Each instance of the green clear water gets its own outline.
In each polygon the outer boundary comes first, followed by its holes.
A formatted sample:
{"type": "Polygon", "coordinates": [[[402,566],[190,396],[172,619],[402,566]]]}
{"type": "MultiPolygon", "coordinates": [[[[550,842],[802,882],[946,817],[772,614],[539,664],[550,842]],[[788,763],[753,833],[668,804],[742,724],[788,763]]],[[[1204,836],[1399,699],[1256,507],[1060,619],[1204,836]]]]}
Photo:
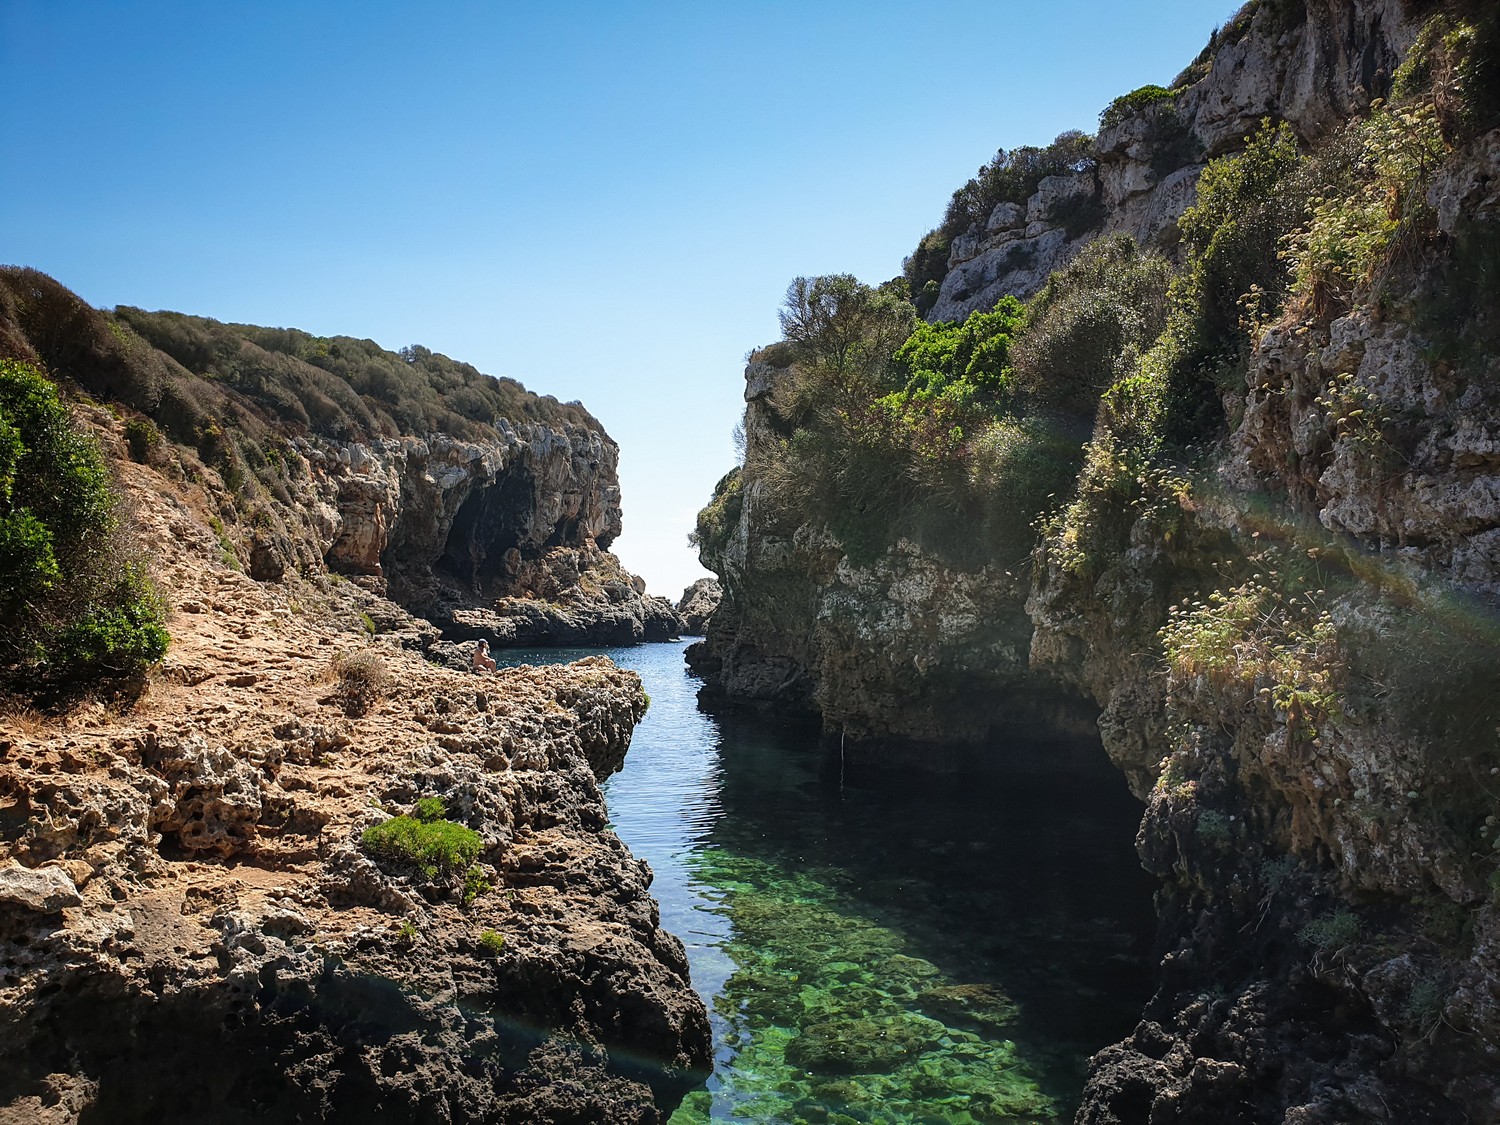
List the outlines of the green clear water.
{"type": "MultiPolygon", "coordinates": [[[[652,864],[664,925],[685,942],[695,986],[709,1007],[715,1048],[715,1072],[676,1110],[670,1125],[718,1121],[986,1125],[1070,1120],[1088,1055],[1128,1033],[1147,997],[1151,888],[1131,845],[1140,811],[1098,746],[1044,743],[998,747],[995,757],[1019,761],[1057,758],[1058,770],[985,768],[944,776],[849,771],[820,751],[814,732],[745,714],[704,714],[676,643],[604,651],[642,676],[653,702],[622,770],[605,785],[613,825],[635,854],[652,864]]],[[[508,664],[577,658],[581,649],[505,653],[508,664]]]]}

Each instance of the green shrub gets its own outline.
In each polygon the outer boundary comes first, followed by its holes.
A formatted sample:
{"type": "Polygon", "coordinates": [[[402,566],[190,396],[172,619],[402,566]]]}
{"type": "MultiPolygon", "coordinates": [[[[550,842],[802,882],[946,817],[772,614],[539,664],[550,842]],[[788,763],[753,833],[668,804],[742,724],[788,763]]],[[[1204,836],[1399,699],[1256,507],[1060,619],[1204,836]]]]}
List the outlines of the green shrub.
{"type": "Polygon", "coordinates": [[[480,946],[485,953],[492,957],[497,957],[504,951],[505,939],[503,935],[492,929],[488,929],[482,932],[478,940],[480,946]]]}
{"type": "Polygon", "coordinates": [[[1029,409],[1093,416],[1101,392],[1131,370],[1135,352],[1148,348],[1165,327],[1170,266],[1162,257],[1141,251],[1129,236],[1116,235],[1091,242],[1072,262],[1054,274],[1028,305],[1025,326],[1011,349],[1014,385],[1029,409]]]}
{"type": "Polygon", "coordinates": [[[366,829],[361,836],[361,846],[366,853],[377,859],[418,870],[428,879],[446,878],[468,870],[482,850],[482,840],[478,833],[463,825],[444,819],[426,821],[402,815],[366,829]]]}
{"type": "Polygon", "coordinates": [[[124,436],[131,458],[137,462],[146,463],[159,451],[162,441],[160,432],[150,418],[136,417],[127,421],[124,427],[124,436]]]}
{"type": "Polygon", "coordinates": [[[416,803],[414,813],[416,819],[425,823],[434,822],[444,818],[446,811],[443,800],[438,797],[430,796],[419,799],[416,803]]]}
{"type": "Polygon", "coordinates": [[[758,432],[742,470],[721,480],[713,501],[700,515],[695,537],[706,560],[722,549],[739,517],[742,490],[754,482],[760,518],[787,531],[810,520],[824,524],[855,563],[871,563],[903,536],[965,568],[1019,557],[1031,549],[1031,520],[1067,488],[1078,465],[1083,434],[1077,423],[1046,417],[1021,417],[1015,408],[1010,354],[1028,314],[1012,296],[957,323],[911,323],[910,309],[838,323],[803,313],[816,283],[793,289],[789,303],[798,312],[786,322],[795,339],[770,395],[773,433],[758,432]],[[904,322],[907,332],[893,343],[891,328],[904,322]]]}
{"type": "Polygon", "coordinates": [[[1178,91],[1148,84],[1115,99],[1100,113],[1099,126],[1101,130],[1113,128],[1127,119],[1150,109],[1165,106],[1175,108],[1178,91]]]}
{"type": "Polygon", "coordinates": [[[698,548],[700,557],[707,564],[722,553],[739,524],[742,508],[742,470],[737,467],[720,479],[716,484],[711,501],[698,513],[695,529],[689,536],[690,545],[698,548]]]}
{"type": "Polygon", "coordinates": [[[34,367],[12,360],[0,360],[0,614],[8,622],[0,641],[0,667],[30,667],[51,680],[134,674],[159,659],[165,653],[164,607],[144,571],[128,562],[128,555],[118,538],[118,521],[108,473],[97,444],[77,429],[53,384],[34,367]]]}
{"type": "Polygon", "coordinates": [[[1445,138],[1457,142],[1476,136],[1500,121],[1500,11],[1484,0],[1461,0],[1427,20],[1405,59],[1395,72],[1391,93],[1394,99],[1423,98],[1431,101],[1445,138]]]}
{"type": "Polygon", "coordinates": [[[1282,306],[1288,290],[1288,270],[1281,254],[1284,237],[1304,220],[1307,212],[1306,193],[1295,190],[1300,160],[1296,139],[1289,126],[1265,121],[1241,153],[1210,161],[1200,178],[1196,202],[1178,223],[1187,249],[1187,268],[1172,285],[1168,323],[1157,365],[1166,382],[1165,436],[1177,446],[1191,446],[1215,437],[1223,427],[1222,392],[1228,380],[1241,377],[1252,345],[1246,318],[1267,318],[1282,306]],[[1255,308],[1247,310],[1246,295],[1255,295],[1255,308]]]}
{"type": "Polygon", "coordinates": [[[62,667],[95,669],[106,674],[126,675],[155,663],[166,653],[170,637],[162,626],[164,610],[157,592],[144,573],[137,567],[127,566],[119,582],[99,599],[86,605],[78,617],[66,625],[46,649],[49,663],[62,667]]]}
{"type": "Polygon", "coordinates": [[[1358,916],[1346,909],[1341,908],[1312,920],[1305,924],[1298,932],[1299,939],[1320,953],[1337,954],[1344,951],[1358,940],[1362,929],[1358,916]]]}
{"type": "Polygon", "coordinates": [[[1425,198],[1429,180],[1446,153],[1434,108],[1429,102],[1397,107],[1380,107],[1366,120],[1353,122],[1323,158],[1312,162],[1312,170],[1323,171],[1333,190],[1311,197],[1308,221],[1285,236],[1285,256],[1293,267],[1292,293],[1323,315],[1348,307],[1358,290],[1367,288],[1388,261],[1399,237],[1420,238],[1433,225],[1433,214],[1425,198]],[[1326,176],[1335,160],[1339,163],[1335,176],[1326,176]]]}

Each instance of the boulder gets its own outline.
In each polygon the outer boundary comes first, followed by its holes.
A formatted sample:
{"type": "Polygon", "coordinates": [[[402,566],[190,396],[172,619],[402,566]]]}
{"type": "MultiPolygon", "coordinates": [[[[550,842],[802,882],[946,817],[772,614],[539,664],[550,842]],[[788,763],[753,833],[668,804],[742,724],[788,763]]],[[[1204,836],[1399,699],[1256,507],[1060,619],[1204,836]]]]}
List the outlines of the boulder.
{"type": "Polygon", "coordinates": [[[677,606],[677,611],[683,620],[683,632],[689,635],[704,636],[708,620],[722,599],[722,588],[717,578],[707,577],[696,581],[685,590],[677,606]]]}
{"type": "Polygon", "coordinates": [[[74,882],[64,870],[56,866],[35,869],[14,865],[0,870],[0,902],[11,908],[46,914],[56,913],[65,908],[78,906],[82,901],[74,882]]]}

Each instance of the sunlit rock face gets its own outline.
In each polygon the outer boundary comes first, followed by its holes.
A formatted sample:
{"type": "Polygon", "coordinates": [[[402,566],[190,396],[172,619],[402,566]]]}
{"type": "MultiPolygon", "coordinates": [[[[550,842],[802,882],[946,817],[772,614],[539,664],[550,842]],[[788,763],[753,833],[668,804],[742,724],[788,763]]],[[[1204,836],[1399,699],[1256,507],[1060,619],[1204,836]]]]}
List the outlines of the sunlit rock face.
{"type": "Polygon", "coordinates": [[[554,428],[538,423],[513,424],[498,418],[495,442],[462,441],[442,434],[342,444],[303,439],[298,445],[309,466],[301,500],[314,514],[318,546],[331,569],[361,577],[439,626],[453,640],[487,637],[494,645],[614,644],[667,639],[682,629],[675,610],[665,600],[645,595],[644,586],[607,550],[622,528],[617,445],[599,431],[575,425],[554,428]]]}
{"type": "Polygon", "coordinates": [[[685,590],[676,608],[683,621],[683,633],[691,635],[703,636],[708,621],[722,600],[722,587],[716,578],[701,578],[685,590]]]}

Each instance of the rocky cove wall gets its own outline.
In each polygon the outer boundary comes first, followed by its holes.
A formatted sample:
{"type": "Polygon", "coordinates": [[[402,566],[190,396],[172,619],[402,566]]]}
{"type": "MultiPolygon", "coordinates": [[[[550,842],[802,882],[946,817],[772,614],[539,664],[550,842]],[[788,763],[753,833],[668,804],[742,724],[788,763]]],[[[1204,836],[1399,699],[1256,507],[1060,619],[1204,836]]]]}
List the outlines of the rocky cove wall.
{"type": "MultiPolygon", "coordinates": [[[[1250,1103],[1258,1121],[1500,1121],[1500,928],[1494,854],[1500,674],[1495,437],[1499,423],[1493,355],[1456,365],[1433,357],[1432,328],[1419,329],[1408,300],[1389,296],[1340,313],[1285,318],[1258,338],[1244,387],[1226,394],[1226,413],[1238,421],[1211,476],[1144,483],[1107,552],[1082,566],[1055,536],[1044,543],[1029,608],[1034,621],[1033,663],[1096,698],[1105,748],[1147,804],[1139,842],[1143,860],[1162,880],[1163,984],[1135,1035],[1096,1058],[1081,1121],[1210,1119],[1250,1103]],[[1236,598],[1252,610],[1223,642],[1179,631],[1228,621],[1236,598]],[[1291,625],[1291,603],[1307,606],[1302,625],[1291,625]]],[[[1462,221],[1493,222],[1500,207],[1496,133],[1479,138],[1433,182],[1428,199],[1445,234],[1462,221]]]]}
{"type": "MultiPolygon", "coordinates": [[[[794,705],[821,715],[826,730],[858,739],[978,742],[1008,722],[1080,716],[1078,701],[1051,695],[1027,676],[1031,626],[1024,609],[1029,583],[1026,564],[961,571],[906,541],[872,565],[855,564],[821,526],[766,515],[757,483],[745,483],[733,535],[704,551],[704,562],[724,583],[724,604],[691,659],[717,697],[794,705]]],[[[1310,0],[1304,20],[1287,25],[1276,4],[1256,4],[1218,44],[1208,73],[1178,92],[1168,105],[1134,111],[1098,134],[1095,164],[1075,175],[1048,177],[1027,204],[1000,203],[987,220],[954,239],[947,274],[928,320],[959,320],[1007,295],[1028,296],[1087,243],[1104,234],[1126,233],[1145,245],[1174,246],[1177,221],[1193,199],[1205,160],[1237,149],[1263,118],[1287,120],[1305,140],[1324,136],[1383,94],[1422,22],[1401,0],[1310,0]],[[1081,200],[1097,208],[1103,221],[1071,238],[1059,215],[1081,200]]],[[[768,404],[782,371],[754,356],[746,369],[746,442],[768,440],[775,426],[768,404]]]]}
{"type": "MultiPolygon", "coordinates": [[[[1080,1123],[1500,1121],[1500,916],[1494,842],[1500,827],[1500,609],[1496,369],[1493,348],[1455,358],[1440,340],[1493,310],[1433,317],[1430,297],[1458,309],[1443,255],[1500,219],[1500,140],[1490,132],[1450,153],[1427,191],[1438,247],[1426,270],[1347,301],[1312,302],[1257,332],[1243,381],[1221,385],[1228,430],[1192,470],[1166,462],[1136,478],[1134,469],[1080,496],[1071,527],[1051,523],[1026,581],[946,567],[904,542],[857,566],[821,526],[768,508],[759,482],[742,480],[714,501],[736,517],[703,557],[724,581],[725,601],[694,658],[716,693],[799,704],[893,757],[897,740],[973,739],[1046,681],[1094,700],[1103,747],[1146,806],[1137,847],[1159,880],[1161,984],[1133,1035],[1093,1059],[1080,1123]],[[981,670],[947,695],[942,662],[981,670]]],[[[1308,5],[1308,24],[1278,31],[1263,4],[1244,38],[1220,48],[1212,73],[1177,98],[1205,155],[1233,150],[1233,135],[1269,111],[1314,138],[1366,105],[1417,32],[1414,8],[1354,2],[1308,5]]],[[[985,267],[970,291],[945,290],[932,318],[958,316],[1046,278],[985,267]]],[[[954,243],[969,262],[1027,236],[1070,186],[1055,181],[1026,209],[1003,204],[992,247],[954,243]]],[[[1111,199],[1104,229],[1171,229],[1133,226],[1167,190],[1165,181],[1111,199]]],[[[778,371],[755,361],[747,371],[747,443],[772,425],[761,404],[778,371]]],[[[1101,177],[1133,126],[1130,118],[1100,137],[1101,177]]]]}
{"type": "MultiPolygon", "coordinates": [[[[906,538],[870,561],[853,560],[826,528],[774,509],[762,481],[751,481],[734,494],[734,522],[723,542],[703,546],[702,561],[720,577],[721,601],[706,625],[706,639],[689,648],[688,661],[704,678],[706,699],[771,707],[814,715],[848,755],[876,762],[917,753],[933,765],[949,762],[957,747],[981,745],[1019,727],[1035,732],[1052,724],[1074,729],[1092,717],[1080,699],[1035,681],[1027,669],[1031,627],[1023,609],[1030,576],[1026,563],[957,569],[906,538]]],[[[745,439],[751,449],[775,441],[772,396],[788,371],[754,359],[747,368],[745,439]]]]}
{"type": "Polygon", "coordinates": [[[494,644],[613,644],[666,639],[680,631],[678,616],[665,599],[652,597],[607,549],[622,527],[617,446],[600,432],[575,425],[514,424],[497,418],[495,442],[465,441],[441,434],[346,443],[302,437],[288,443],[297,460],[289,472],[293,503],[250,527],[243,547],[252,576],[275,581],[291,566],[347,573],[433,623],[450,641],[487,637],[494,644]]]}

